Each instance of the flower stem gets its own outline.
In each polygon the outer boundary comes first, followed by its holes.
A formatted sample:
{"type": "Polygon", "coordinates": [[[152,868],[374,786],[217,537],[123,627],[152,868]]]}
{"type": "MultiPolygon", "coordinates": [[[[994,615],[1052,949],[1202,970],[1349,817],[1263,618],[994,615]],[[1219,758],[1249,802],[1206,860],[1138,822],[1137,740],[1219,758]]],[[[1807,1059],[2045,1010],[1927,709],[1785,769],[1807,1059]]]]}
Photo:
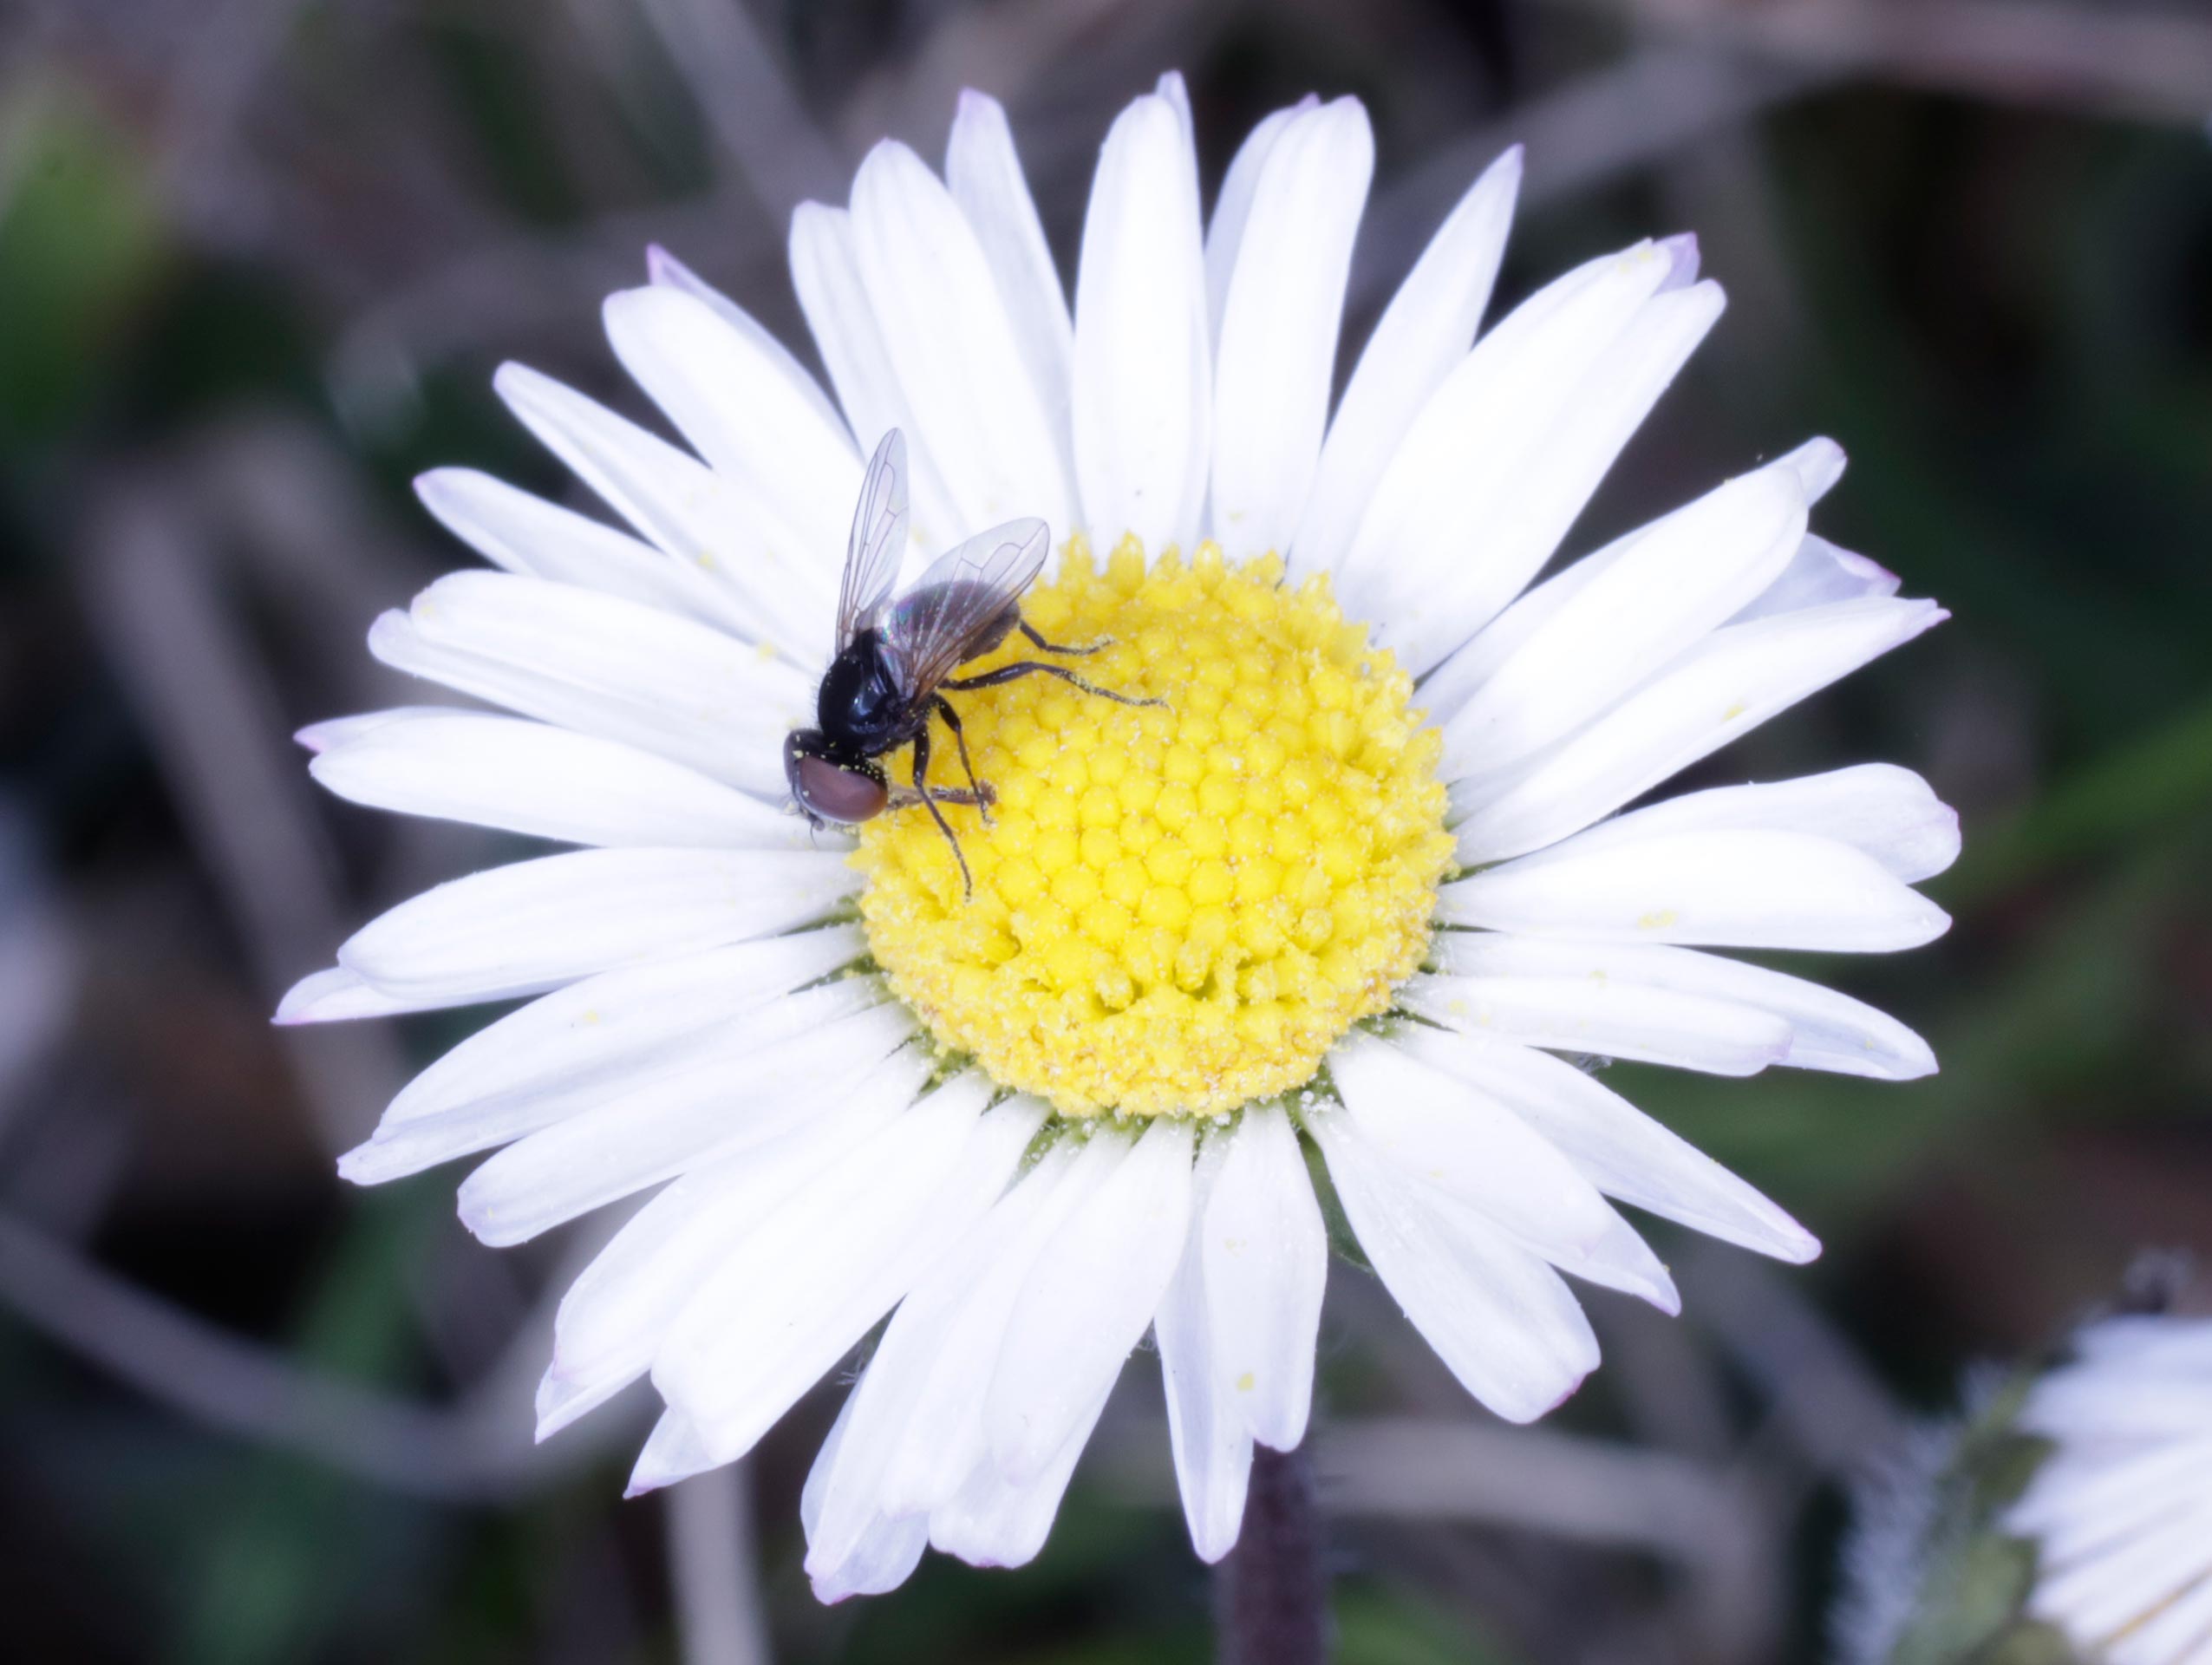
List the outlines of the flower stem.
{"type": "Polygon", "coordinates": [[[1262,1446],[1254,1449],[1246,1506],[1237,1544],[1218,1566],[1216,1584],[1218,1665],[1321,1665],[1327,1655],[1328,1593],[1321,1560],[1312,1467],[1303,1449],[1282,1453],[1262,1446]]]}

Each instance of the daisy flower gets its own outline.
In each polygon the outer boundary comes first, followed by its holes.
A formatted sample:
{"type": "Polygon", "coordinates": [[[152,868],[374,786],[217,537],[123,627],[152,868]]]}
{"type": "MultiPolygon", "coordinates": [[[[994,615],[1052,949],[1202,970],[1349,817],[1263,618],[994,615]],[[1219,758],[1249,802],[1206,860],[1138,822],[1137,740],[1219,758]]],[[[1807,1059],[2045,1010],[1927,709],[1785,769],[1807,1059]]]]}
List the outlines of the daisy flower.
{"type": "Polygon", "coordinates": [[[2006,1522],[2010,1530],[2039,1544],[2037,1570],[2026,1611],[2062,1631],[2085,1658],[2106,1665],[2206,1665],[2212,1661],[2212,1321],[2130,1315],[2093,1324],[2074,1338],[2073,1358],[2034,1385],[2020,1420],[2020,1428],[2050,1441],[2052,1448],[2006,1522]]]}
{"type": "Polygon", "coordinates": [[[1479,336],[1521,172],[1511,152],[1473,183],[1406,276],[1332,405],[1340,312],[1374,152],[1361,106],[1309,100],[1257,126],[1204,218],[1188,102],[1173,75],[1114,121],[1091,189],[1071,310],[998,105],[963,96],[941,177],[903,144],[877,147],[842,208],[808,204],[793,217],[791,266],[829,390],[741,308],[663,253],[604,310],[614,352],[682,439],[677,445],[519,365],[498,374],[500,396],[627,526],[586,517],[463,469],[420,481],[429,510],[500,570],[447,576],[370,633],[383,662],[498,709],[391,709],[308,729],[316,778],[350,800],[578,846],[456,879],[370,922],[283,1004],[297,1022],[525,999],[409,1085],[341,1172],[370,1184],[495,1149],[460,1186],[462,1219],[502,1245],[653,1190],[566,1296],[538,1406],[542,1437],[647,1376],[666,1407],[635,1472],[640,1491],[734,1459],[891,1314],[806,1487],[808,1570],[825,1599],[897,1584],[929,1544],[982,1565],[1032,1558],[1126,1358],[1152,1332],[1191,1535],[1209,1560],[1235,1540],[1254,1443],[1290,1449],[1306,1432],[1328,1248],[1310,1160],[1316,1152],[1367,1259],[1476,1400],[1517,1421],[1556,1406],[1599,1358],[1566,1274],[1677,1309],[1670,1276],[1615,1202],[1795,1262],[1817,1252],[1801,1226],[1569,1061],[1596,1054],[1739,1076],[1778,1065],[1902,1080],[1935,1068],[1918,1037],[1854,999],[1707,949],[1893,950],[1928,942],[1948,922],[1910,887],[1954,859],[1956,821],[1915,774],[1879,764],[1628,806],[1684,767],[1945,616],[1806,527],[1843,457],[1817,440],[1537,580],[1615,457],[1723,309],[1688,238],[1608,253],[1539,290],[1479,336]],[[865,458],[892,428],[905,434],[912,562],[1023,516],[1050,526],[1058,558],[1020,600],[1024,619],[1133,707],[1035,676],[954,695],[967,749],[996,807],[946,810],[974,884],[926,812],[895,805],[844,843],[785,808],[785,736],[813,724],[865,458]]]}

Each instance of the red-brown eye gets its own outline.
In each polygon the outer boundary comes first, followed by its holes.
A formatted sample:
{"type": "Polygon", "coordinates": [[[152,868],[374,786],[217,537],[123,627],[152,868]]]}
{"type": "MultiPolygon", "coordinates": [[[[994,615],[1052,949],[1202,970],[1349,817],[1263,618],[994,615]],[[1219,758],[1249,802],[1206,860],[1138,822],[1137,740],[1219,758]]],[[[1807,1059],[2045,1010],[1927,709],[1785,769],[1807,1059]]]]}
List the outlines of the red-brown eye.
{"type": "Polygon", "coordinates": [[[889,794],[885,782],[819,757],[800,756],[793,776],[793,793],[802,808],[819,819],[852,825],[871,819],[885,808],[889,794]]]}

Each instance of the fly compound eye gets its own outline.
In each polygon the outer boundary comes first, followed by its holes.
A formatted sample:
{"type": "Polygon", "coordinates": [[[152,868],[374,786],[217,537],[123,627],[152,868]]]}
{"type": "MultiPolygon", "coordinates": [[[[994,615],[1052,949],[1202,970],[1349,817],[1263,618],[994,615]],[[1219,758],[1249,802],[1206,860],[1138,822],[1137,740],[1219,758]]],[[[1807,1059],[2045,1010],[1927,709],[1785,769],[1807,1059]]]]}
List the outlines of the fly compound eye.
{"type": "Polygon", "coordinates": [[[802,809],[818,819],[843,824],[862,823],[882,813],[889,800],[888,785],[878,776],[856,770],[820,757],[803,754],[797,759],[792,772],[793,791],[802,809]]]}

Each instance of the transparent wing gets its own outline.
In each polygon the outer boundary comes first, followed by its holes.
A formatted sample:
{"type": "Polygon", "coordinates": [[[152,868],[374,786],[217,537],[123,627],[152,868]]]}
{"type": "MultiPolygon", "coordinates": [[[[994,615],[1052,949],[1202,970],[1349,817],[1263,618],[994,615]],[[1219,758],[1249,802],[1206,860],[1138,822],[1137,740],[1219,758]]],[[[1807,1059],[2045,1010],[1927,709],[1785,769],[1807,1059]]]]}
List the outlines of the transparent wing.
{"type": "Polygon", "coordinates": [[[841,581],[837,627],[837,650],[842,652],[863,628],[880,624],[880,616],[896,584],[906,540],[909,518],[906,452],[902,433],[896,427],[884,433],[866,468],[849,539],[847,558],[841,581]]]}
{"type": "Polygon", "coordinates": [[[1039,574],[1050,550],[1049,529],[1044,520],[1030,519],[1007,523],[979,535],[936,560],[892,606],[882,630],[897,657],[910,688],[927,692],[995,640],[989,634],[1039,574]]]}

